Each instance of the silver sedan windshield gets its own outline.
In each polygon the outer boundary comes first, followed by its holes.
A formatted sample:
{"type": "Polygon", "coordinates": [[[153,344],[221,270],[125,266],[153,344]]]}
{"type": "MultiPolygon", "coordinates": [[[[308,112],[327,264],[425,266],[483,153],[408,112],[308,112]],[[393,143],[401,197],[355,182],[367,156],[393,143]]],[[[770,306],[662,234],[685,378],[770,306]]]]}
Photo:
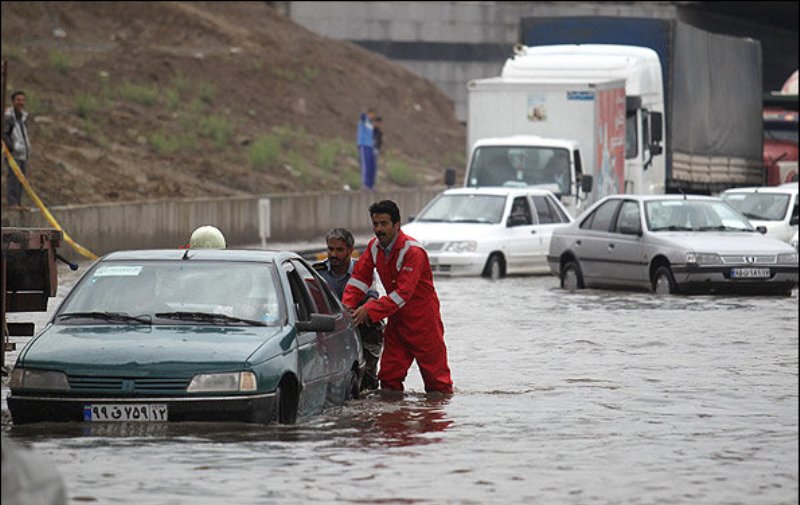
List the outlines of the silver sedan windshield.
{"type": "Polygon", "coordinates": [[[762,193],[733,193],[722,195],[723,200],[734,207],[749,219],[768,221],[780,221],[784,219],[789,204],[790,198],[789,194],[762,193]]]}
{"type": "Polygon", "coordinates": [[[180,263],[152,261],[117,261],[101,262],[83,278],[66,300],[56,317],[60,321],[72,321],[92,316],[101,321],[120,321],[119,315],[135,316],[142,320],[152,320],[158,314],[171,314],[171,320],[181,320],[173,313],[193,313],[195,321],[229,320],[239,319],[266,324],[276,324],[282,317],[281,293],[273,265],[263,263],[194,261],[188,260],[180,263]]]}
{"type": "Polygon", "coordinates": [[[753,231],[753,227],[746,219],[730,206],[724,202],[711,200],[679,200],[657,200],[645,202],[645,210],[648,229],[653,232],[664,231],[753,231]]]}
{"type": "Polygon", "coordinates": [[[506,196],[494,195],[443,195],[436,199],[415,219],[420,222],[449,222],[497,224],[501,222],[506,200],[506,196]]]}

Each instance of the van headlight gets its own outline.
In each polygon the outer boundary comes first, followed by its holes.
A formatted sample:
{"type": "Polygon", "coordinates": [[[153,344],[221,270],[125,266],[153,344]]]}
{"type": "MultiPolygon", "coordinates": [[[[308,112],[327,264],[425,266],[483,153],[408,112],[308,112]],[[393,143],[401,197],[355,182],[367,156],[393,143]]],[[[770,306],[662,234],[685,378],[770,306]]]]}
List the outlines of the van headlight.
{"type": "Polygon", "coordinates": [[[474,252],[477,248],[477,241],[453,241],[445,244],[442,251],[449,252],[461,253],[470,252],[474,252]]]}
{"type": "Polygon", "coordinates": [[[257,382],[255,374],[249,371],[243,372],[236,372],[212,374],[203,374],[195,376],[187,388],[187,392],[191,393],[226,392],[240,392],[255,391],[257,388],[257,382]]]}
{"type": "Polygon", "coordinates": [[[21,389],[25,389],[49,391],[59,391],[64,392],[70,389],[68,380],[66,374],[56,371],[28,369],[17,367],[12,372],[10,379],[9,385],[12,390],[21,389]]]}
{"type": "Polygon", "coordinates": [[[721,258],[718,254],[708,253],[699,253],[691,252],[686,254],[686,264],[703,265],[718,265],[722,264],[721,258]]]}

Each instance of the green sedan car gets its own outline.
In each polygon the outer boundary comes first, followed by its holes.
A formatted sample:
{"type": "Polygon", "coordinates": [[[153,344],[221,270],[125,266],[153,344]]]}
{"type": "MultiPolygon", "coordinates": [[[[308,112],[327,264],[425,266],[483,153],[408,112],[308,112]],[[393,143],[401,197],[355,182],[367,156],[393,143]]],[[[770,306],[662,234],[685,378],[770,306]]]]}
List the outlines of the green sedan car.
{"type": "Polygon", "coordinates": [[[125,251],[112,253],[94,263],[64,300],[43,330],[22,349],[11,374],[8,404],[14,424],[44,421],[108,422],[230,421],[291,423],[358,396],[364,364],[360,340],[351,317],[325,283],[302,257],[290,252],[198,249],[125,251]]]}

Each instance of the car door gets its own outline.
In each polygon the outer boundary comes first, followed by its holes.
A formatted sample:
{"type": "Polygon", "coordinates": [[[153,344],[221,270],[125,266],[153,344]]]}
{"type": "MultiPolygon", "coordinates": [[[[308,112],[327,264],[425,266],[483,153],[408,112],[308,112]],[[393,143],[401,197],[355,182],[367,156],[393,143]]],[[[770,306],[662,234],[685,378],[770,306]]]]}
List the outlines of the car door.
{"type": "Polygon", "coordinates": [[[639,201],[627,199],[622,201],[609,238],[608,253],[609,257],[608,268],[613,284],[638,285],[649,285],[649,264],[642,234],[643,226],[639,201]]]}
{"type": "Polygon", "coordinates": [[[520,195],[513,198],[509,215],[506,221],[507,251],[507,273],[531,272],[536,264],[536,257],[547,253],[542,251],[533,218],[530,201],[528,195],[520,195]]]}
{"type": "Polygon", "coordinates": [[[345,316],[342,306],[335,298],[325,281],[321,278],[306,264],[298,259],[292,261],[309,294],[316,313],[328,315],[335,317],[335,326],[333,331],[318,333],[320,347],[325,358],[327,387],[327,399],[333,403],[344,396],[342,388],[348,385],[353,364],[358,358],[358,347],[357,339],[349,321],[345,316]],[[337,393],[342,390],[342,394],[337,393]]]}
{"type": "Polygon", "coordinates": [[[534,259],[534,266],[537,271],[542,271],[549,272],[549,268],[547,262],[547,256],[552,235],[555,228],[563,226],[571,221],[566,214],[557,204],[552,196],[548,195],[531,195],[536,215],[534,229],[536,233],[533,235],[538,242],[537,256],[534,259]]]}
{"type": "Polygon", "coordinates": [[[609,246],[611,238],[611,226],[621,202],[620,199],[612,198],[602,203],[588,216],[580,223],[580,232],[573,245],[575,251],[578,257],[584,281],[588,285],[612,284],[613,274],[610,268],[609,246]]]}
{"type": "MultiPolygon", "coordinates": [[[[298,410],[302,412],[318,410],[324,406],[327,390],[328,365],[326,352],[323,344],[324,336],[321,332],[303,331],[297,329],[298,358],[298,371],[303,393],[298,410]]],[[[285,261],[282,265],[291,289],[291,301],[289,310],[294,312],[296,321],[310,321],[310,314],[318,311],[295,262],[285,261]]]]}

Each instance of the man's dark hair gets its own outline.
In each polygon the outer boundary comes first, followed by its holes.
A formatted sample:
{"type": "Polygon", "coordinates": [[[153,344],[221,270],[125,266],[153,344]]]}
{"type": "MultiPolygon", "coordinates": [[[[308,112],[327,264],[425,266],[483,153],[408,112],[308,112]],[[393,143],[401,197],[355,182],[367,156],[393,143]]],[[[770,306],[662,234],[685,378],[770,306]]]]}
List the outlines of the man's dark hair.
{"type": "Polygon", "coordinates": [[[334,228],[329,231],[326,235],[326,242],[332,239],[338,239],[344,241],[347,247],[354,247],[354,238],[351,232],[343,228],[334,228]]]}
{"type": "Polygon", "coordinates": [[[370,215],[381,214],[386,214],[390,215],[393,224],[400,223],[400,212],[396,203],[390,200],[383,200],[378,202],[373,203],[369,208],[370,215]]]}
{"type": "Polygon", "coordinates": [[[25,92],[24,92],[20,90],[16,90],[11,96],[11,100],[13,101],[19,95],[26,96],[25,92]]]}

